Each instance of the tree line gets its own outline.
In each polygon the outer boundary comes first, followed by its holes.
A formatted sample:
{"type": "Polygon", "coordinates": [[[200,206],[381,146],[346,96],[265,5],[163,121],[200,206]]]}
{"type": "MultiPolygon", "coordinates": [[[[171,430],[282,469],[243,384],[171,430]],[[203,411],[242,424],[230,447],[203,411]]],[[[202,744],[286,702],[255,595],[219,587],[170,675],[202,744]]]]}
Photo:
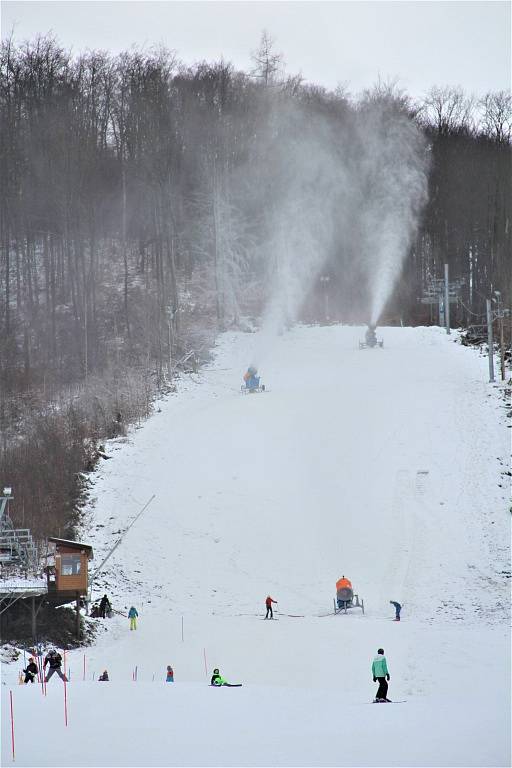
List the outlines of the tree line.
{"type": "MultiPolygon", "coordinates": [[[[207,347],[211,334],[261,316],[280,265],[276,254],[304,241],[299,225],[313,204],[311,190],[326,166],[310,162],[308,146],[320,149],[327,134],[341,156],[357,150],[356,133],[367,105],[382,104],[416,124],[424,134],[428,156],[428,199],[398,284],[384,311],[384,322],[430,323],[429,308],[417,301],[423,289],[449,262],[452,276],[464,280],[457,322],[479,322],[487,298],[495,289],[510,296],[510,245],[512,104],[510,94],[496,91],[477,101],[457,88],[433,87],[418,104],[392,83],[381,83],[353,98],[343,86],[332,92],[285,73],[283,60],[270,36],[264,32],[250,72],[238,71],[226,61],[185,66],[171,50],[130,50],[116,56],[96,50],[72,56],[50,34],[22,44],[8,37],[0,49],[0,478],[18,487],[16,510],[41,535],[76,523],[72,512],[83,481],[80,473],[95,461],[97,442],[122,432],[125,425],[149,412],[152,393],[171,384],[173,372],[189,351],[207,347]],[[291,187],[299,191],[300,205],[288,195],[291,187]],[[278,227],[275,212],[285,210],[278,227]]],[[[366,321],[368,286],[358,266],[358,251],[346,233],[347,221],[333,210],[315,212],[315,227],[323,214],[334,234],[325,253],[321,272],[329,277],[331,315],[347,322],[366,321]]],[[[300,311],[305,320],[323,319],[323,284],[315,273],[300,311]]]]}

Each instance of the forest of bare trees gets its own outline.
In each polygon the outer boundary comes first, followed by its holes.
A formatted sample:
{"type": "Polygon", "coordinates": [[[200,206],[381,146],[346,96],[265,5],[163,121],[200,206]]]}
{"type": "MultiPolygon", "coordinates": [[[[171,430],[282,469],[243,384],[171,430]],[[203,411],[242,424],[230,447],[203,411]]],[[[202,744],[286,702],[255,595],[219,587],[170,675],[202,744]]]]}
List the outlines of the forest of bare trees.
{"type": "MultiPolygon", "coordinates": [[[[510,94],[496,91],[478,100],[456,88],[433,87],[418,104],[392,84],[381,84],[354,98],[343,87],[332,93],[285,74],[283,60],[265,32],[249,73],[239,72],[225,61],[184,66],[170,50],[132,50],[116,56],[97,51],[71,56],[49,35],[21,45],[10,38],[2,42],[0,93],[0,481],[15,487],[15,519],[33,528],[36,536],[71,534],[78,519],[75,507],[102,440],[122,434],[128,424],[148,415],[154,393],[172,385],[172,373],[188,353],[207,349],[216,331],[239,326],[260,315],[268,297],[269,274],[276,268],[274,213],[281,203],[295,163],[289,148],[328,131],[344,148],[366,104],[381,101],[422,127],[429,156],[428,200],[401,278],[383,316],[383,322],[429,323],[428,308],[417,300],[429,279],[442,277],[443,264],[448,261],[452,276],[465,280],[455,321],[463,325],[481,317],[492,290],[511,296],[511,151],[512,107],[510,94]]],[[[322,269],[328,274],[332,316],[345,322],[365,322],[367,289],[357,269],[358,254],[347,239],[344,221],[329,221],[336,234],[322,269]]],[[[319,275],[314,276],[301,314],[304,320],[323,320],[319,275]]]]}

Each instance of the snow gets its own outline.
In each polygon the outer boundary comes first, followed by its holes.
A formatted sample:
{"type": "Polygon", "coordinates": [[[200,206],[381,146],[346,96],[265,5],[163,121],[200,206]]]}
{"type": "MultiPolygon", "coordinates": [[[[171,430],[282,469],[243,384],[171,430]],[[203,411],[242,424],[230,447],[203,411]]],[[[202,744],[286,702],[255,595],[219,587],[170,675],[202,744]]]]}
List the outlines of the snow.
{"type": "Polygon", "coordinates": [[[144,426],[109,447],[114,457],[97,472],[85,536],[100,562],[152,494],[157,496],[114,553],[96,584],[98,598],[106,591],[117,610],[126,613],[132,603],[139,611],[138,631],[130,632],[125,615],[99,622],[102,629],[95,646],[66,654],[72,680],[68,686],[69,726],[64,726],[63,684],[54,676],[44,697],[39,686],[14,687],[18,666],[4,667],[2,693],[2,764],[11,762],[7,690],[12,687],[18,737],[17,765],[159,766],[174,765],[504,766],[510,764],[510,637],[509,620],[510,526],[504,475],[509,445],[501,387],[487,384],[486,360],[437,328],[380,328],[384,349],[358,350],[364,328],[296,327],[267,346],[259,365],[267,393],[241,397],[240,378],[262,341],[257,334],[224,334],[219,340],[214,361],[198,375],[191,375],[144,426]],[[371,662],[379,646],[384,647],[391,675],[389,698],[407,701],[394,705],[369,705],[376,689],[371,678],[371,662]],[[365,614],[355,608],[346,615],[332,615],[335,581],[345,573],[365,602],[365,614]],[[216,690],[207,686],[213,667],[244,688],[216,690]],[[278,599],[277,621],[262,621],[266,594],[278,599]],[[403,603],[402,621],[396,624],[391,599],[403,603]],[[163,683],[167,663],[173,665],[176,683],[163,683]],[[98,673],[107,668],[112,682],[97,684],[98,673]]]}
{"type": "Polygon", "coordinates": [[[17,593],[34,592],[38,594],[47,590],[47,583],[46,579],[30,578],[25,578],[20,576],[7,578],[0,581],[1,592],[6,593],[17,593]]]}

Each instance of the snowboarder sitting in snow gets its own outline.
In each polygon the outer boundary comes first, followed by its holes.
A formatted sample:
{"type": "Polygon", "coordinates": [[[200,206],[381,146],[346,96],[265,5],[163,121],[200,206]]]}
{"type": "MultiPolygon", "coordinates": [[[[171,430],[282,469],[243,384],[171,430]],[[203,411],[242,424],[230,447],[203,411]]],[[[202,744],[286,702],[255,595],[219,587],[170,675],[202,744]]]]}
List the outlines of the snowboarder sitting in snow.
{"type": "Polygon", "coordinates": [[[60,653],[54,649],[50,649],[44,660],[43,669],[46,669],[47,664],[49,664],[49,670],[45,678],[45,682],[48,682],[55,672],[61,678],[64,682],[68,682],[66,677],[61,670],[62,661],[62,657],[60,653]]]}
{"type": "Polygon", "coordinates": [[[214,669],[210,685],[214,687],[219,687],[223,686],[228,687],[242,687],[242,684],[231,684],[221,677],[218,669],[214,669]]]}
{"type": "Polygon", "coordinates": [[[374,659],[372,665],[373,682],[379,682],[379,686],[374,703],[389,702],[391,701],[387,698],[388,684],[390,677],[386,659],[384,655],[384,649],[380,648],[378,650],[378,654],[374,659]]]}
{"type": "Polygon", "coordinates": [[[172,666],[168,665],[167,667],[166,674],[166,682],[174,682],[174,675],[172,666]]]}
{"type": "Polygon", "coordinates": [[[104,670],[102,674],[99,676],[98,681],[109,681],[108,671],[106,670],[104,670]]]}
{"type": "Polygon", "coordinates": [[[266,614],[265,619],[269,619],[267,618],[273,619],[273,614],[272,603],[276,604],[277,606],[277,601],[273,600],[270,595],[268,595],[265,602],[266,608],[266,614]]]}
{"type": "Polygon", "coordinates": [[[390,604],[394,605],[395,611],[395,621],[400,621],[401,604],[395,601],[390,600],[390,604]]]}
{"type": "Polygon", "coordinates": [[[25,684],[29,683],[34,683],[35,678],[38,672],[38,668],[33,658],[31,656],[29,659],[29,663],[23,671],[25,675],[24,682],[25,684]]]}
{"type": "Polygon", "coordinates": [[[257,370],[254,366],[250,366],[244,376],[245,385],[248,390],[252,391],[256,390],[259,386],[260,378],[257,374],[257,370]]]}
{"type": "Polygon", "coordinates": [[[213,670],[213,674],[211,680],[211,685],[213,686],[217,686],[228,685],[227,681],[223,678],[221,676],[218,669],[217,668],[213,670]]]}

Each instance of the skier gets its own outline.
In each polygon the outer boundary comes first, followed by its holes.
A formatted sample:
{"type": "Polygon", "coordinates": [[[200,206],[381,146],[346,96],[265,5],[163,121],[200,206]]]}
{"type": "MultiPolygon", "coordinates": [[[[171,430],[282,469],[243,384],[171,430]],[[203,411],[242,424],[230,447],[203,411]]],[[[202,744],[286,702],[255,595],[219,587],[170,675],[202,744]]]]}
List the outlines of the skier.
{"type": "Polygon", "coordinates": [[[227,682],[224,678],[222,678],[219,672],[219,669],[215,668],[213,672],[210,685],[214,687],[219,687],[223,686],[228,687],[242,687],[242,684],[231,684],[227,682]]]}
{"type": "Polygon", "coordinates": [[[272,603],[275,603],[277,606],[277,602],[268,595],[265,602],[266,608],[266,614],[265,619],[268,619],[270,613],[270,619],[273,619],[273,614],[272,603]]]}
{"type": "Polygon", "coordinates": [[[389,602],[394,606],[395,610],[395,621],[400,621],[401,604],[395,601],[390,600],[389,602]]]}
{"type": "Polygon", "coordinates": [[[106,670],[104,670],[102,674],[99,676],[98,681],[109,681],[108,671],[106,670]]]}
{"type": "Polygon", "coordinates": [[[260,377],[257,376],[257,369],[253,366],[249,366],[248,370],[243,376],[245,383],[247,389],[251,391],[255,390],[259,387],[260,377]]]}
{"type": "Polygon", "coordinates": [[[217,669],[217,668],[213,670],[213,674],[211,680],[211,685],[214,686],[220,686],[224,685],[228,682],[225,680],[220,676],[219,669],[217,669]]]}
{"type": "Polygon", "coordinates": [[[131,607],[128,613],[128,617],[130,620],[130,630],[136,630],[137,628],[137,621],[138,613],[134,606],[131,606],[131,607]]]}
{"type": "Polygon", "coordinates": [[[374,703],[380,703],[391,702],[387,697],[388,685],[390,678],[386,659],[384,655],[384,649],[379,648],[377,654],[372,663],[372,673],[374,682],[379,682],[379,686],[374,703]]]}
{"type": "Polygon", "coordinates": [[[99,611],[100,609],[100,617],[104,619],[106,616],[107,611],[110,609],[110,603],[106,594],[105,593],[100,602],[99,611]]]}
{"type": "Polygon", "coordinates": [[[29,659],[29,663],[23,671],[25,675],[24,682],[25,684],[29,683],[34,683],[35,678],[38,672],[38,668],[33,658],[31,656],[29,659]]]}
{"type": "Polygon", "coordinates": [[[172,666],[168,665],[167,667],[166,676],[166,682],[174,682],[174,675],[172,666]]]}
{"type": "Polygon", "coordinates": [[[61,678],[64,682],[68,682],[66,677],[61,670],[62,661],[62,657],[60,653],[55,649],[51,648],[45,658],[43,666],[43,669],[46,669],[47,663],[49,666],[49,670],[45,678],[45,682],[48,682],[55,672],[61,678]]]}

